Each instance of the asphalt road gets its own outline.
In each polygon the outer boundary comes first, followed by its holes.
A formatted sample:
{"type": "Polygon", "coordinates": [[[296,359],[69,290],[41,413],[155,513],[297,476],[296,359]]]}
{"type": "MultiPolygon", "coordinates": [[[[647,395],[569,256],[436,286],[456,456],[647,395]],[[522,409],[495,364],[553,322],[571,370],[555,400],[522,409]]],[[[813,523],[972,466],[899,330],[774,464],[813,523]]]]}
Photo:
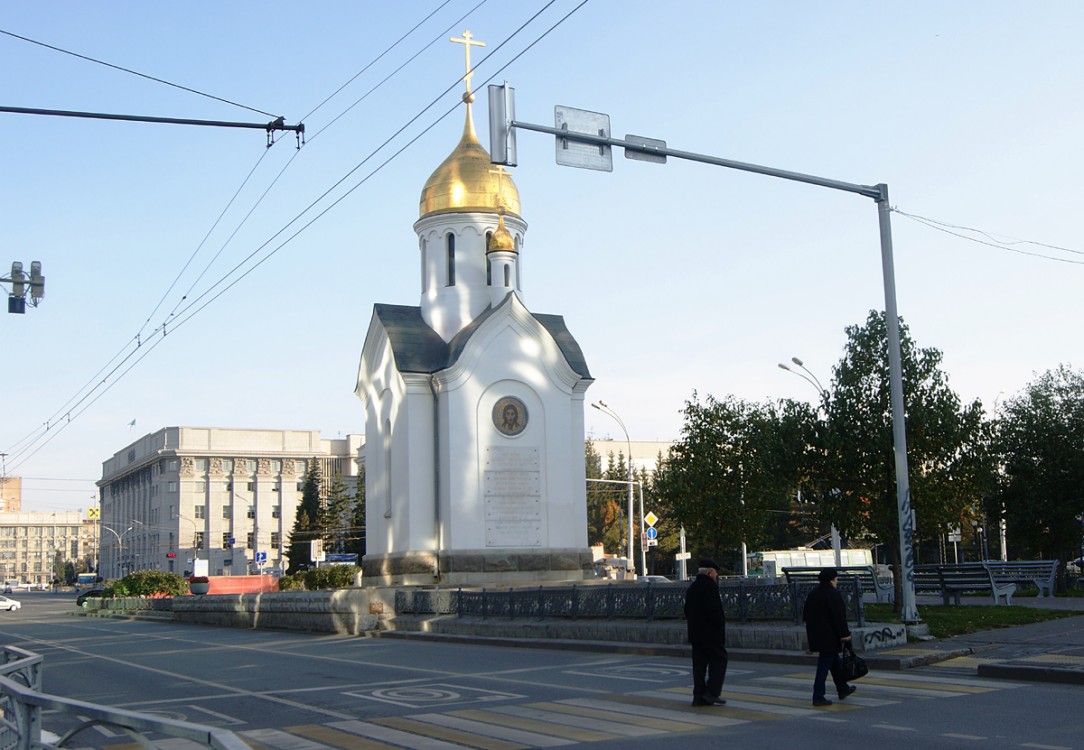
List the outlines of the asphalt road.
{"type": "MultiPolygon", "coordinates": [[[[1084,748],[1083,692],[1080,687],[977,678],[963,670],[936,666],[866,676],[851,700],[823,710],[810,706],[812,670],[792,665],[732,662],[725,687],[726,708],[689,707],[689,663],[683,659],[303,634],[290,632],[231,630],[153,622],[74,617],[73,595],[17,594],[24,606],[18,613],[0,612],[0,640],[44,655],[44,690],[67,697],[228,728],[261,750],[371,750],[386,748],[512,750],[516,748],[588,745],[599,750],[634,745],[639,748],[841,748],[1084,748]]],[[[132,748],[131,739],[96,729],[79,734],[76,747],[132,748]]],[[[60,733],[78,721],[72,716],[46,715],[45,728],[60,733]]],[[[184,750],[175,741],[158,747],[184,750]]]]}

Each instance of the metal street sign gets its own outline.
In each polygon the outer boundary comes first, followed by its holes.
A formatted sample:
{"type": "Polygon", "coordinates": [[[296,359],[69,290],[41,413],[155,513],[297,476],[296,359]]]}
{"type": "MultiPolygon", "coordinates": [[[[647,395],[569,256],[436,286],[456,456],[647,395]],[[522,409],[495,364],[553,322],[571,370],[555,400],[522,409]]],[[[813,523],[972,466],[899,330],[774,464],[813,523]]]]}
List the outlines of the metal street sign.
{"type": "MultiPolygon", "coordinates": [[[[654,153],[650,151],[642,151],[627,147],[625,147],[624,154],[627,159],[639,160],[657,163],[666,163],[667,159],[666,154],[654,153]]],[[[666,149],[666,141],[628,134],[624,137],[625,143],[643,145],[653,148],[666,149]]]]}
{"type": "Polygon", "coordinates": [[[267,561],[267,551],[260,551],[255,553],[255,560],[256,564],[261,565],[265,564],[267,561]]]}
{"type": "MultiPolygon", "coordinates": [[[[613,169],[612,148],[608,145],[583,143],[556,136],[556,162],[560,165],[611,172],[613,169]]],[[[609,138],[610,134],[610,124],[608,115],[556,105],[555,110],[555,127],[560,130],[609,138]]]]}
{"type": "Polygon", "coordinates": [[[653,526],[657,523],[659,519],[654,513],[649,511],[647,515],[644,518],[644,522],[649,526],[653,526]]]}
{"type": "Polygon", "coordinates": [[[658,540],[656,539],[648,539],[647,542],[647,546],[650,547],[657,546],[658,544],[658,540]]]}
{"type": "Polygon", "coordinates": [[[649,541],[656,540],[658,535],[658,530],[653,527],[651,527],[646,530],[645,535],[649,541]]]}
{"type": "Polygon", "coordinates": [[[675,555],[675,559],[680,560],[687,560],[691,559],[691,553],[687,552],[680,552],[675,555]]]}

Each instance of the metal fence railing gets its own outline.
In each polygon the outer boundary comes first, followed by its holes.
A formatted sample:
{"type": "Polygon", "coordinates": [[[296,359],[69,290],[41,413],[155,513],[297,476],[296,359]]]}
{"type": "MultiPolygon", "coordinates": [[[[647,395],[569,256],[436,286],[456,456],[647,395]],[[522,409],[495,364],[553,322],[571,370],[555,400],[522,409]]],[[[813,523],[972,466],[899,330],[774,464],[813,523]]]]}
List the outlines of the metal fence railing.
{"type": "MultiPolygon", "coordinates": [[[[395,595],[396,614],[452,614],[462,617],[517,619],[638,619],[648,621],[682,619],[686,586],[677,583],[663,584],[638,584],[632,582],[600,585],[545,586],[496,590],[469,588],[443,588],[423,587],[398,589],[395,595]]],[[[740,623],[774,621],[802,622],[802,609],[807,595],[818,584],[798,583],[756,583],[738,581],[720,584],[720,592],[728,620],[740,623]]],[[[857,580],[840,580],[838,586],[847,606],[849,620],[863,626],[865,622],[861,589],[857,580]]]]}
{"type": "Polygon", "coordinates": [[[192,723],[154,717],[136,712],[41,693],[43,659],[40,655],[12,646],[4,646],[0,666],[0,750],[53,750],[72,746],[71,741],[84,730],[97,726],[104,727],[124,733],[144,748],[154,748],[145,735],[153,733],[194,742],[212,750],[250,750],[249,746],[231,731],[192,723]],[[77,718],[79,723],[54,740],[53,734],[43,732],[42,717],[44,710],[77,718]]]}

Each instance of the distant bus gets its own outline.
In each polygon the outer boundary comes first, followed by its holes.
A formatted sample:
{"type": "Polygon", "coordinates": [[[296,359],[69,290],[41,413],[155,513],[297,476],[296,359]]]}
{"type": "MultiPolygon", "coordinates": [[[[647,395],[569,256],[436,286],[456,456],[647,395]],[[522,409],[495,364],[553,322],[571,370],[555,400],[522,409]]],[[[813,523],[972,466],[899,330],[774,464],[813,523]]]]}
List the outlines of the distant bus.
{"type": "Polygon", "coordinates": [[[98,576],[94,573],[78,573],[77,575],[76,586],[80,589],[93,586],[98,582],[98,576]]]}

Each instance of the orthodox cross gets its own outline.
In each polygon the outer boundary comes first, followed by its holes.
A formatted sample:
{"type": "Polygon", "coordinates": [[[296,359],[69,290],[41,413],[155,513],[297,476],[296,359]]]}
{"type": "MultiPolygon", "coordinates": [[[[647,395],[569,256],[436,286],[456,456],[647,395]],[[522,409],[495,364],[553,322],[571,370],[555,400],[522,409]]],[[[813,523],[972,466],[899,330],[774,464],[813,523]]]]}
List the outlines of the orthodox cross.
{"type": "Polygon", "coordinates": [[[463,44],[465,49],[465,60],[466,72],[463,79],[467,88],[463,99],[468,101],[472,98],[471,81],[473,74],[470,58],[470,50],[471,46],[475,46],[484,47],[486,43],[473,40],[473,36],[469,30],[464,30],[462,38],[450,38],[450,42],[463,44]]]}

